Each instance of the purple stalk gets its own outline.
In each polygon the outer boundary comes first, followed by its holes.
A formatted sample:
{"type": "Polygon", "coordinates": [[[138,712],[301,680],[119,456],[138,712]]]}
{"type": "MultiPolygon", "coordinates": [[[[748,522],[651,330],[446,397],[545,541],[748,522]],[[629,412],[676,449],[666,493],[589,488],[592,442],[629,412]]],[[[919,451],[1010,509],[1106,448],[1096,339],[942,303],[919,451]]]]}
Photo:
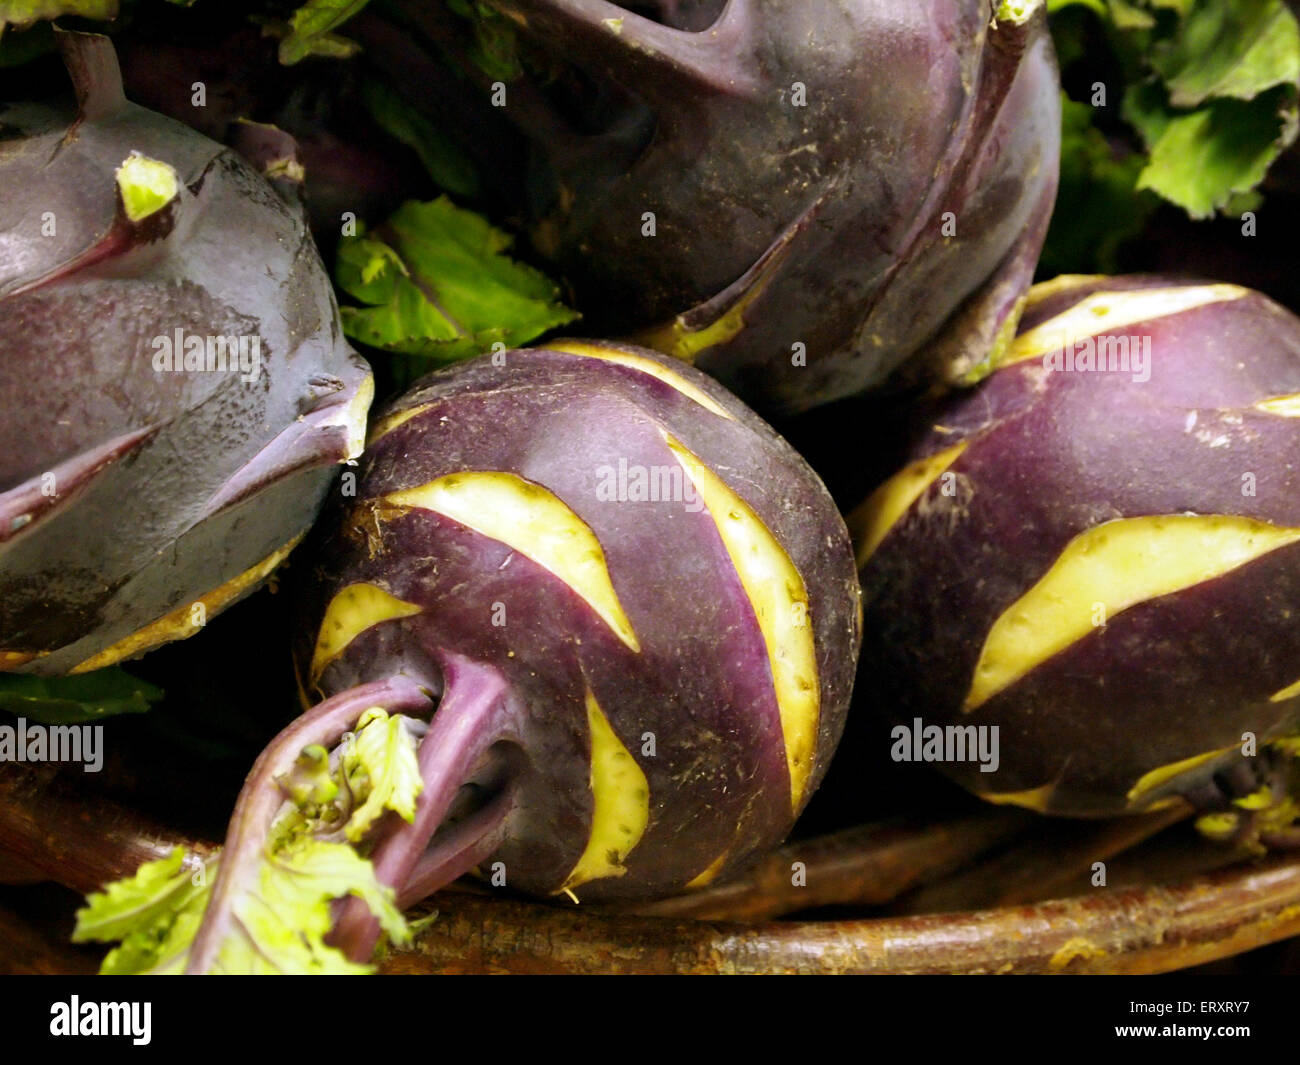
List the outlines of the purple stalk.
{"type": "Polygon", "coordinates": [[[269,831],[286,799],[275,780],[291,770],[303,748],[310,745],[335,746],[366,710],[377,705],[390,713],[428,709],[430,699],[422,685],[403,675],[362,685],[333,696],[293,722],[274,739],[257,760],[238,798],[229,828],[207,912],[191,947],[185,974],[201,974],[210,970],[235,918],[231,903],[237,891],[256,875],[269,831]]]}
{"type": "Polygon", "coordinates": [[[66,32],[56,27],[53,33],[71,78],[79,110],[79,123],[103,120],[115,114],[127,105],[116,52],[109,38],[105,36],[66,32]]]}
{"type": "Polygon", "coordinates": [[[487,806],[441,833],[418,860],[398,895],[397,905],[404,909],[426,898],[480,864],[494,853],[504,841],[509,815],[513,811],[517,796],[512,788],[497,795],[487,806]]]}
{"type": "MultiPolygon", "coordinates": [[[[443,656],[443,695],[419,749],[418,762],[424,785],[412,824],[402,826],[379,843],[372,855],[377,880],[397,890],[400,905],[417,901],[478,864],[497,848],[505,819],[513,805],[513,795],[507,791],[499,800],[447,832],[446,839],[425,854],[460,788],[489,749],[505,738],[509,714],[508,686],[498,669],[450,652],[443,656]]],[[[358,899],[346,900],[330,941],[355,961],[365,962],[371,957],[381,929],[366,905],[358,899]]]]}

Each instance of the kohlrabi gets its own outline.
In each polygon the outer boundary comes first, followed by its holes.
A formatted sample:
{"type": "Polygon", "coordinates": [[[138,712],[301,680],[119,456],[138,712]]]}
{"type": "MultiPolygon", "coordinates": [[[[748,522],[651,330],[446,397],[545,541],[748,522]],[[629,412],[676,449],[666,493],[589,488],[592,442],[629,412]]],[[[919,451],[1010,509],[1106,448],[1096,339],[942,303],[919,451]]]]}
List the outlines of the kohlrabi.
{"type": "Polygon", "coordinates": [[[711,378],[646,349],[561,341],[484,358],[430,376],[393,404],[374,428],[353,495],[340,494],[298,572],[300,623],[295,657],[305,698],[321,701],[270,743],[244,785],[217,868],[199,897],[177,859],[97,896],[83,918],[85,936],[126,939],[109,968],[210,972],[278,967],[319,971],[368,961],[381,928],[399,939],[406,931],[396,913],[476,866],[489,883],[537,895],[589,900],[659,896],[706,884],[783,839],[821,779],[843,727],[860,635],[859,594],[847,532],[820,480],[786,444],[711,378]],[[149,948],[131,958],[122,953],[133,941],[149,948]],[[328,901],[354,895],[334,916],[328,901]]]}
{"type": "Polygon", "coordinates": [[[105,37],[66,33],[59,38],[78,98],[75,109],[24,103],[0,109],[0,504],[0,668],[52,675],[96,669],[197,631],[209,616],[259,585],[311,525],[338,464],[359,452],[372,388],[369,371],[343,339],[330,282],[301,217],[242,158],[189,128],[125,101],[113,47],[105,37]]]}
{"type": "MultiPolygon", "coordinates": [[[[1055,195],[1060,137],[1059,78],[1040,0],[666,0],[627,6],[596,0],[486,0],[500,27],[534,49],[516,69],[484,74],[481,38],[450,33],[443,4],[398,3],[392,10],[480,74],[482,96],[531,140],[530,187],[534,244],[574,285],[587,322],[603,335],[626,334],[708,371],[762,410],[788,414],[880,384],[914,356],[944,372],[1009,339],[1043,239],[1055,195]]],[[[380,50],[401,46],[361,24],[362,39],[380,50]]]]}

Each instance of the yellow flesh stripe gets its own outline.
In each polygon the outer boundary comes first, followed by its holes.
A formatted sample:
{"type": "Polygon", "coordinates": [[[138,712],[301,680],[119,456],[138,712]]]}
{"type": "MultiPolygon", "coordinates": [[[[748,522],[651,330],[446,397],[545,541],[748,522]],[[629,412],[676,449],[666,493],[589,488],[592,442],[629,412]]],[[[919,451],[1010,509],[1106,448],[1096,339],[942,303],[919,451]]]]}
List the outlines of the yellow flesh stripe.
{"type": "Polygon", "coordinates": [[[653,377],[664,383],[719,417],[734,420],[733,416],[703,391],[680,375],[650,359],[630,353],[570,340],[547,342],[539,351],[552,351],[598,359],[633,369],[653,377]]]}
{"type": "Polygon", "coordinates": [[[756,287],[745,294],[733,307],[707,326],[698,330],[692,330],[683,323],[680,316],[668,323],[645,330],[632,338],[639,343],[691,364],[696,360],[702,351],[728,343],[741,333],[745,327],[744,314],[748,307],[761,293],[762,289],[756,287]]]}
{"type": "Polygon", "coordinates": [[[1214,303],[1235,300],[1249,294],[1249,290],[1230,284],[1207,285],[1125,291],[1099,291],[1088,296],[1062,313],[1020,335],[996,364],[997,368],[1036,358],[1086,337],[1111,334],[1118,329],[1214,303]]]}
{"type": "Polygon", "coordinates": [[[1187,758],[1178,762],[1159,767],[1143,775],[1128,793],[1126,797],[1130,805],[1137,803],[1142,797],[1162,787],[1176,778],[1238,748],[1234,745],[1187,758]]]}
{"type": "Polygon", "coordinates": [[[1051,657],[1094,631],[1093,610],[1103,603],[1106,621],[1138,603],[1169,594],[1220,576],[1268,552],[1300,540],[1300,529],[1284,528],[1232,515],[1170,515],[1114,520],[1085,531],[1070,542],[1045,576],[997,619],[987,636],[963,710],[972,711],[1051,657]]]}
{"type": "MultiPolygon", "coordinates": [[[[731,420],[735,418],[702,390],[676,373],[650,359],[630,353],[572,340],[561,340],[548,343],[542,348],[524,350],[551,351],[598,359],[633,369],[653,377],[668,385],[717,416],[731,420]]],[[[368,438],[370,444],[407,421],[430,408],[434,404],[424,404],[388,416],[375,423],[368,438]]]]}
{"type": "Polygon", "coordinates": [[[766,289],[785,259],[785,254],[778,254],[770,260],[744,293],[727,311],[703,328],[694,330],[686,326],[681,315],[667,323],[647,329],[633,337],[634,341],[692,364],[700,353],[710,348],[727,344],[743,331],[746,324],[744,316],[749,307],[766,289]]]}
{"type": "Polygon", "coordinates": [[[591,752],[590,783],[593,801],[591,831],[586,848],[558,894],[595,879],[624,876],[626,870],[622,863],[641,840],[649,820],[649,791],[647,778],[633,757],[614,732],[592,693],[586,692],[586,706],[590,730],[591,752]]]}
{"type": "Polygon", "coordinates": [[[639,641],[613,587],[603,551],[594,532],[561,500],[539,485],[504,471],[453,473],[421,486],[388,494],[384,499],[395,506],[419,508],[437,512],[483,535],[499,541],[551,572],[584,600],[631,650],[640,652],[639,641]]]}
{"type": "Polygon", "coordinates": [[[848,516],[847,524],[855,545],[857,568],[862,568],[892,529],[921,494],[954,463],[967,447],[967,443],[963,442],[927,458],[911,463],[879,487],[848,516]]]}
{"type": "Polygon", "coordinates": [[[685,890],[696,890],[706,886],[712,882],[722,870],[730,854],[729,850],[719,855],[715,860],[685,886],[685,890]]]}
{"type": "Polygon", "coordinates": [[[665,438],[700,494],[714,522],[756,616],[767,650],[782,726],[791,783],[791,806],[798,811],[814,764],[819,713],[819,688],[815,648],[804,583],[792,560],[753,510],[731,489],[682,444],[666,434],[665,438]]]}
{"type": "Polygon", "coordinates": [[[389,620],[411,616],[422,612],[418,605],[398,599],[377,585],[364,582],[358,582],[345,586],[330,601],[321,623],[309,675],[309,681],[314,684],[328,664],[343,651],[361,632],[389,620]]]}
{"type": "Polygon", "coordinates": [[[1300,693],[1300,679],[1295,682],[1273,694],[1270,698],[1270,702],[1282,702],[1294,697],[1300,693]]]}
{"type": "Polygon", "coordinates": [[[1300,395],[1293,394],[1284,396],[1274,397],[1255,404],[1256,409],[1284,417],[1300,417],[1300,395]]]}
{"type": "Polygon", "coordinates": [[[413,418],[436,405],[431,403],[416,406],[387,416],[377,421],[370,427],[368,438],[368,446],[373,446],[378,439],[413,418]]]}
{"type": "Polygon", "coordinates": [[[190,637],[203,628],[192,623],[192,611],[195,604],[203,604],[205,621],[220,612],[224,607],[267,577],[287,556],[302,538],[302,533],[253,567],[191,603],[185,604],[76,666],[70,672],[75,674],[101,669],[127,658],[141,654],[165,643],[190,637]]]}
{"type": "Polygon", "coordinates": [[[1057,784],[1054,781],[1034,789],[1008,793],[977,793],[979,798],[986,802],[997,805],[1012,805],[1041,813],[1045,811],[1057,784]]]}
{"type": "Polygon", "coordinates": [[[347,406],[344,417],[344,424],[348,428],[347,459],[355,459],[361,455],[365,447],[368,412],[374,397],[375,386],[373,374],[368,374],[347,406]]]}
{"type": "Polygon", "coordinates": [[[44,655],[49,652],[28,652],[0,651],[0,671],[11,670],[44,655]]]}
{"type": "Polygon", "coordinates": [[[1094,283],[1110,280],[1108,275],[1065,274],[1032,286],[1026,295],[1025,302],[1025,310],[1031,309],[1052,296],[1094,283]]]}

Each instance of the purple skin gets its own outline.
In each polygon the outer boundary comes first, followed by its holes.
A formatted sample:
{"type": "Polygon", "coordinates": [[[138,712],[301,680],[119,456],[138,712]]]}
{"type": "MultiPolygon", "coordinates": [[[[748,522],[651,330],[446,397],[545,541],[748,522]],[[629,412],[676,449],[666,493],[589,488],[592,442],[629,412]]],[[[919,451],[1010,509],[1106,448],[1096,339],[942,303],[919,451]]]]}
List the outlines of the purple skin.
{"type": "Polygon", "coordinates": [[[11,136],[0,144],[0,179],[7,193],[0,214],[0,335],[7,349],[0,372],[0,646],[23,671],[57,676],[239,576],[307,531],[339,464],[355,446],[370,372],[342,338],[330,284],[302,219],[241,158],[188,128],[125,101],[113,47],[103,36],[64,33],[60,39],[78,98],[78,113],[22,104],[0,111],[11,136]],[[261,371],[251,385],[227,372],[158,372],[153,337],[173,337],[179,328],[187,336],[257,336],[261,371]],[[124,212],[114,172],[133,151],[173,166],[183,186],[171,203],[136,223],[124,212]],[[44,490],[52,471],[57,495],[44,490]]]}
{"type": "MultiPolygon", "coordinates": [[[[740,329],[700,350],[694,361],[763,412],[788,415],[880,384],[916,353],[925,352],[926,372],[976,360],[1010,330],[1037,260],[1055,195],[1060,124],[1057,67],[1041,8],[1020,25],[1005,19],[993,27],[991,0],[741,0],[655,4],[661,23],[604,0],[490,0],[531,42],[597,78],[601,103],[596,133],[556,103],[556,95],[527,77],[509,85],[504,115],[535,143],[536,242],[574,284],[592,330],[601,335],[632,334],[674,322],[697,332],[724,318],[740,329]],[[791,365],[795,343],[806,345],[807,366],[791,365]],[[656,216],[656,236],[641,235],[645,211],[656,216]],[[806,87],[806,106],[792,105],[795,82],[806,87]],[[944,234],[948,211],[957,231],[944,234]]],[[[402,10],[430,39],[456,46],[440,4],[402,10]]],[[[671,351],[658,333],[650,342],[671,351]]]]}
{"type": "MultiPolygon", "coordinates": [[[[861,569],[868,640],[862,651],[860,695],[884,718],[904,723],[1001,726],[1001,764],[996,773],[982,774],[974,762],[939,767],[975,793],[1018,793],[1053,784],[1044,812],[1076,816],[1108,816],[1132,811],[1127,794],[1147,772],[1203,752],[1239,747],[1247,730],[1263,742],[1296,730],[1296,698],[1271,703],[1270,697],[1300,679],[1300,544],[1277,548],[1219,577],[1135,605],[1041,664],[969,714],[961,711],[985,638],[996,619],[1044,575],[1070,540],[1091,527],[1118,518],[1184,513],[1237,515],[1288,527],[1300,527],[1300,422],[1253,407],[1263,399],[1300,393],[1300,320],[1258,293],[1124,326],[1116,334],[1151,337],[1151,380],[1138,382],[1129,373],[1046,372],[1041,359],[1008,365],[943,409],[912,460],[970,441],[951,467],[956,493],[945,497],[937,480],[916,500],[861,569]],[[1255,495],[1242,493],[1245,472],[1256,477],[1255,495]]],[[[1243,760],[1234,750],[1144,795],[1144,803],[1179,794],[1207,807],[1256,786],[1267,758],[1243,760]]],[[[1188,284],[1154,277],[1108,278],[1047,297],[1027,311],[1023,324],[1035,327],[1092,293],[1188,284]]]]}
{"type": "MultiPolygon", "coordinates": [[[[385,823],[372,851],[378,874],[406,906],[486,860],[505,863],[510,888],[544,896],[559,892],[589,841],[593,810],[586,691],[589,687],[615,733],[648,779],[650,814],[644,835],[623,861],[625,875],[588,881],[576,889],[584,900],[655,896],[679,891],[717,861],[721,875],[782,840],[824,773],[843,726],[860,636],[859,593],[847,532],[824,487],[793,450],[716,382],[651,351],[608,347],[653,360],[687,381],[733,417],[727,419],[645,372],[599,359],[544,349],[507,353],[505,368],[485,358],[428,376],[391,409],[426,409],[373,441],[362,460],[356,495],[331,511],[314,536],[313,567],[300,569],[302,614],[294,657],[311,697],[330,696],[277,740],[251,775],[229,834],[219,876],[227,877],[262,846],[271,814],[283,799],[274,780],[307,743],[332,743],[365,706],[397,703],[356,694],[384,684],[428,692],[437,707],[418,755],[425,783],[414,825],[385,823]],[[767,647],[748,598],[707,508],[692,513],[684,502],[615,502],[597,498],[601,466],[676,466],[660,430],[678,439],[744,499],[783,548],[806,584],[820,697],[813,766],[796,810],[767,647]],[[641,645],[635,653],[568,584],[521,552],[431,510],[396,508],[379,497],[462,471],[508,471],[545,488],[587,523],[602,548],[612,584],[641,645]],[[423,610],[361,631],[312,683],[308,674],[325,609],[341,588],[369,582],[423,610]],[[655,733],[657,753],[644,756],[644,733],[655,733]],[[493,625],[494,604],[505,604],[507,624],[493,625]]],[[[334,940],[356,960],[368,959],[378,931],[364,907],[344,906],[334,940]]]]}

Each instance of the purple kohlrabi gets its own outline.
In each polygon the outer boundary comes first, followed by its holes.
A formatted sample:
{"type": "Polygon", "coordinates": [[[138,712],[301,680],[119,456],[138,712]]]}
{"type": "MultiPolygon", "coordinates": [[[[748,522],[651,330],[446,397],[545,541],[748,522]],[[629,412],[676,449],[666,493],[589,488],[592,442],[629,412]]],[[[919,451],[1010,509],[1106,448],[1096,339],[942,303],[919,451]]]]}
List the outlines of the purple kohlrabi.
{"type": "Polygon", "coordinates": [[[59,39],[79,98],[76,110],[31,104],[0,108],[0,503],[0,669],[55,675],[99,668],[194,632],[216,611],[255,588],[311,525],[337,464],[359,453],[372,386],[370,373],[342,337],[330,283],[301,217],[242,158],[189,128],[125,101],[114,50],[106,37],[64,33],[59,39]]]}
{"type": "MultiPolygon", "coordinates": [[[[558,340],[540,348],[480,359],[425,378],[375,425],[355,489],[324,519],[299,578],[301,620],[295,657],[305,695],[323,700],[273,741],[249,777],[232,822],[207,914],[187,958],[191,973],[219,969],[240,904],[256,886],[269,834],[291,804],[295,766],[334,747],[376,715],[399,712],[417,730],[408,773],[423,782],[417,802],[356,838],[403,907],[478,865],[525,893],[591,899],[660,896],[707,883],[782,840],[816,788],[842,731],[860,636],[859,594],[846,529],[823,485],[792,449],[713,380],[650,350],[558,340]]],[[[339,919],[334,941],[357,961],[368,959],[379,929],[364,903],[351,899],[339,919]]],[[[326,830],[337,834],[350,808],[335,797],[326,830]]]]}
{"type": "MultiPolygon", "coordinates": [[[[534,243],[574,284],[589,325],[601,335],[634,335],[639,342],[694,362],[764,412],[793,413],[879,385],[909,360],[923,372],[961,371],[1010,337],[1042,244],[1057,185],[1060,121],[1058,75],[1041,0],[663,0],[626,7],[600,0],[487,0],[527,42],[588,80],[558,75],[544,64],[525,64],[525,75],[496,89],[499,112],[533,140],[534,243]]],[[[445,43],[450,38],[434,7],[405,5],[403,15],[445,43]]]]}

